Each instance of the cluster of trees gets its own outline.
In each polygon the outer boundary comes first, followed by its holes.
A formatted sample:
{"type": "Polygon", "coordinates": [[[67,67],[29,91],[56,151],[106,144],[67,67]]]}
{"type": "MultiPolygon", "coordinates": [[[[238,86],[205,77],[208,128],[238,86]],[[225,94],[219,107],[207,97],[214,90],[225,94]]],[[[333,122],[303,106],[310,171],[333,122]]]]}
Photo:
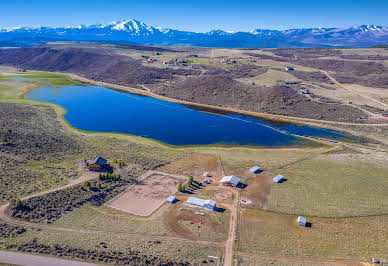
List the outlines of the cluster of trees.
{"type": "Polygon", "coordinates": [[[116,175],[115,173],[100,173],[98,178],[99,178],[100,181],[109,180],[121,179],[121,178],[120,174],[116,175]]]}
{"type": "Polygon", "coordinates": [[[183,192],[187,190],[186,189],[192,185],[194,181],[194,178],[191,176],[188,180],[187,184],[181,184],[181,182],[178,186],[178,190],[179,192],[183,192]]]}

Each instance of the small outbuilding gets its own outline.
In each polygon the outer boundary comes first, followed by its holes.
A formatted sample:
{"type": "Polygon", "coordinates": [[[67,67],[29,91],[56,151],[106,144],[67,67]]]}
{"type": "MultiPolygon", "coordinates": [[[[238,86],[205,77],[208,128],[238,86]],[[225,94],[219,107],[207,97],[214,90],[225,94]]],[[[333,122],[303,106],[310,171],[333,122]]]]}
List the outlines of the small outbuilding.
{"type": "Polygon", "coordinates": [[[186,206],[195,207],[209,210],[214,211],[216,210],[216,202],[213,200],[207,200],[194,197],[189,197],[186,202],[186,206]]]}
{"type": "Polygon", "coordinates": [[[307,219],[302,216],[298,216],[297,221],[300,227],[301,226],[306,227],[307,221],[305,220],[307,219]]]}
{"type": "Polygon", "coordinates": [[[93,161],[88,163],[87,166],[89,170],[94,171],[100,171],[105,168],[106,164],[107,164],[107,160],[102,157],[98,157],[93,161]]]}
{"type": "Polygon", "coordinates": [[[235,187],[240,183],[240,179],[235,176],[231,175],[232,176],[224,176],[220,181],[224,186],[228,186],[235,187]]]}
{"type": "Polygon", "coordinates": [[[294,69],[295,68],[291,66],[287,66],[286,69],[288,71],[293,71],[294,69]]]}
{"type": "Polygon", "coordinates": [[[263,171],[262,170],[260,167],[257,166],[253,166],[255,167],[250,168],[249,172],[255,174],[257,174],[263,171]]]}
{"type": "Polygon", "coordinates": [[[298,93],[299,94],[303,95],[304,94],[310,94],[310,92],[307,88],[303,87],[301,88],[299,88],[298,93]]]}
{"type": "Polygon", "coordinates": [[[209,177],[209,173],[208,172],[204,172],[203,175],[205,177],[209,177]]]}
{"type": "Polygon", "coordinates": [[[273,178],[273,182],[276,183],[281,183],[285,180],[283,176],[279,174],[273,178]]]}
{"type": "Polygon", "coordinates": [[[172,196],[169,196],[166,200],[167,203],[171,203],[172,204],[176,202],[177,200],[175,196],[171,195],[172,196]]]}

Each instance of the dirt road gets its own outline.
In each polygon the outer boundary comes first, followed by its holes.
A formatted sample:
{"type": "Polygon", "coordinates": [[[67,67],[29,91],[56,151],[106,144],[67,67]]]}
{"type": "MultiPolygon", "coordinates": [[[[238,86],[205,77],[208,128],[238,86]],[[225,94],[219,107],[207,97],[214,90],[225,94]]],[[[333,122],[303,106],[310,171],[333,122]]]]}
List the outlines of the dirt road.
{"type": "MultiPolygon", "coordinates": [[[[230,191],[234,196],[234,200],[232,205],[228,206],[231,212],[230,217],[230,222],[229,227],[228,238],[225,244],[224,266],[233,266],[233,252],[234,244],[236,237],[236,231],[238,214],[239,194],[236,188],[226,187],[220,184],[219,183],[220,189],[221,189],[230,191]]],[[[225,175],[225,172],[223,168],[222,163],[219,156],[218,155],[218,159],[220,166],[222,174],[225,175]]]]}
{"type": "Polygon", "coordinates": [[[370,97],[366,95],[364,95],[356,91],[351,89],[344,86],[334,78],[326,71],[321,70],[323,71],[321,72],[323,73],[334,83],[339,87],[347,91],[357,95],[363,98],[377,103],[387,108],[388,108],[388,104],[386,104],[370,97]]]}
{"type": "Polygon", "coordinates": [[[103,264],[95,264],[83,262],[62,259],[54,257],[45,256],[13,252],[4,251],[0,251],[0,263],[5,263],[14,265],[15,264],[19,265],[38,266],[50,266],[54,265],[61,266],[100,266],[103,264]]]}
{"type": "Polygon", "coordinates": [[[230,218],[230,222],[229,229],[228,238],[225,244],[225,251],[224,266],[233,266],[233,252],[234,244],[236,237],[236,231],[238,212],[239,197],[237,192],[232,189],[227,189],[230,191],[234,194],[234,199],[232,207],[230,210],[231,211],[230,218]]]}

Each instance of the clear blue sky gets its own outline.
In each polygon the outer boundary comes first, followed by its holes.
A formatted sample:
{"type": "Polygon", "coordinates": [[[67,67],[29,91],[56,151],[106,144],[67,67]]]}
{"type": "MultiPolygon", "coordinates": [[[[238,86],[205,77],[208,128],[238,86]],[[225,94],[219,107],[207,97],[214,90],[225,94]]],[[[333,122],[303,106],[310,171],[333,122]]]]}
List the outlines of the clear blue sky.
{"type": "Polygon", "coordinates": [[[340,27],[365,24],[373,24],[388,26],[388,0],[275,0],[235,0],[231,1],[225,0],[199,0],[193,1],[185,0],[49,0],[0,0],[0,26],[4,27],[19,26],[59,26],[102,23],[102,24],[117,20],[133,18],[144,21],[146,24],[177,29],[203,32],[215,29],[249,31],[257,28],[274,29],[283,29],[309,27],[340,27]]]}

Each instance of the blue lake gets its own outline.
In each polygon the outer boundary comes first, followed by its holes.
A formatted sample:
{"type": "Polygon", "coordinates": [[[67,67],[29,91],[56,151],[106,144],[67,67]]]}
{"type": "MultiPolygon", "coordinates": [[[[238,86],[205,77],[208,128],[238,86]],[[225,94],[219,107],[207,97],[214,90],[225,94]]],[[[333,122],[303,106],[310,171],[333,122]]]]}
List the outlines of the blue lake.
{"type": "Polygon", "coordinates": [[[360,141],[350,136],[338,131],[307,126],[299,126],[291,124],[258,119],[235,114],[219,115],[199,111],[183,105],[154,98],[141,96],[117,91],[100,86],[67,86],[58,88],[41,87],[27,94],[26,98],[58,104],[66,109],[65,119],[73,126],[79,129],[89,131],[124,133],[154,139],[171,145],[237,145],[279,147],[291,146],[314,145],[313,142],[287,134],[287,132],[299,135],[318,137],[344,141],[360,141]]]}

